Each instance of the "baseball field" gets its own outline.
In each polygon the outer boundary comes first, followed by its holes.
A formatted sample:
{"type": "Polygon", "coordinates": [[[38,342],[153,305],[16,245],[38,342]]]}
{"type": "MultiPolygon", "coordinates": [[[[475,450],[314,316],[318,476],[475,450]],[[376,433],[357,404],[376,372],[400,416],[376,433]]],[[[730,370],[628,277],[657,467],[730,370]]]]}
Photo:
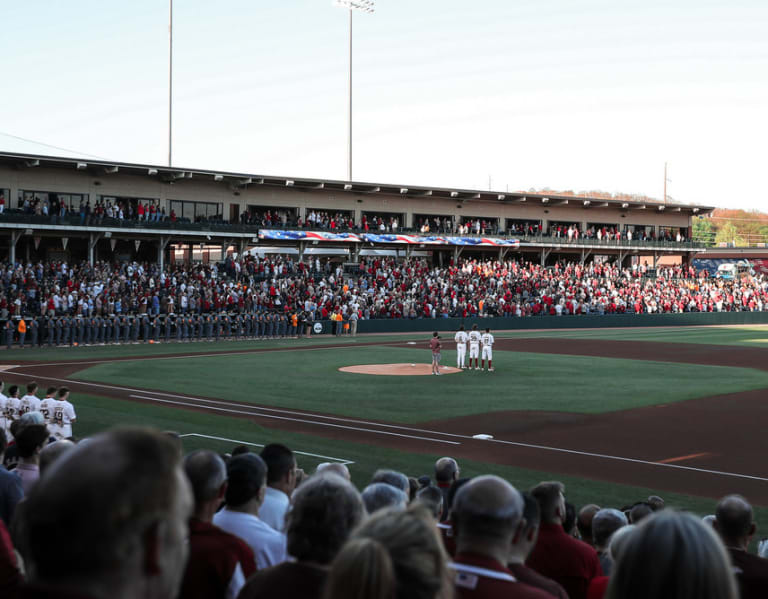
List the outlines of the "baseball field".
{"type": "MultiPolygon", "coordinates": [[[[68,385],[78,414],[75,435],[82,437],[117,424],[148,425],[181,433],[186,451],[205,446],[223,452],[241,443],[257,446],[280,440],[298,452],[300,465],[307,470],[324,461],[347,462],[356,484],[363,486],[378,467],[392,467],[414,476],[430,473],[435,459],[446,454],[458,459],[464,476],[495,472],[522,489],[547,478],[563,480],[570,502],[622,506],[659,493],[670,504],[702,514],[713,512],[716,498],[733,492],[744,494],[756,507],[760,536],[768,530],[768,472],[764,465],[764,424],[768,419],[768,326],[520,331],[495,331],[494,372],[467,370],[439,377],[429,376],[428,333],[231,342],[108,346],[4,351],[2,359],[5,385],[35,380],[43,387],[68,385]],[[398,364],[397,374],[368,374],[369,367],[398,364]],[[365,366],[363,374],[339,370],[350,366],[365,366]]],[[[457,366],[453,331],[443,331],[443,366],[457,366]]]]}

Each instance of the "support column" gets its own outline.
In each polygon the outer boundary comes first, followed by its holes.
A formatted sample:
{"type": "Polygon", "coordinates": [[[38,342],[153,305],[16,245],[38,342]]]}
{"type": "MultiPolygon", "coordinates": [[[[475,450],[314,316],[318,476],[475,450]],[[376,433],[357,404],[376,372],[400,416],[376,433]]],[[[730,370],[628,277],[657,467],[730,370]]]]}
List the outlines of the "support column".
{"type": "Polygon", "coordinates": [[[356,243],[352,245],[351,257],[354,262],[359,264],[360,260],[360,253],[361,245],[360,243],[356,243]]]}
{"type": "Polygon", "coordinates": [[[164,268],[165,259],[165,251],[168,244],[170,240],[170,236],[161,236],[158,242],[158,257],[157,262],[161,272],[164,268]]]}
{"type": "Polygon", "coordinates": [[[238,255],[241,259],[244,254],[244,252],[246,248],[246,242],[245,238],[241,238],[239,239],[238,240],[238,255]]]}
{"type": "Polygon", "coordinates": [[[354,217],[355,226],[359,226],[361,225],[362,215],[362,208],[356,207],[354,210],[354,217]]]}
{"type": "Polygon", "coordinates": [[[15,264],[16,260],[16,245],[22,234],[21,230],[16,231],[12,229],[11,233],[11,237],[9,241],[9,260],[11,264],[15,264]]]}
{"type": "Polygon", "coordinates": [[[304,260],[304,254],[306,247],[306,242],[299,242],[298,249],[299,254],[298,255],[299,262],[303,262],[304,260]]]}
{"type": "Polygon", "coordinates": [[[96,257],[96,246],[98,242],[104,235],[100,233],[89,233],[88,250],[88,255],[89,263],[92,267],[94,265],[96,257]]]}

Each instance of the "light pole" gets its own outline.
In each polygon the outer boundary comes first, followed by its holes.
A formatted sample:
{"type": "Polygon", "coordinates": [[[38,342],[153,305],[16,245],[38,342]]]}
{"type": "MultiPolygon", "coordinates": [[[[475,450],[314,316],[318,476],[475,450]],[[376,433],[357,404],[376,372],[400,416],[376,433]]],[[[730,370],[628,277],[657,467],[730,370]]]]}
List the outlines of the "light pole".
{"type": "Polygon", "coordinates": [[[173,0],[169,0],[169,56],[168,87],[169,92],[168,95],[168,166],[172,167],[172,97],[173,75],[173,37],[172,33],[173,17],[173,0]]]}
{"type": "Polygon", "coordinates": [[[370,13],[374,13],[374,0],[334,0],[334,5],[349,9],[349,66],[348,109],[348,180],[352,181],[352,57],[353,11],[358,10],[362,12],[370,13]]]}

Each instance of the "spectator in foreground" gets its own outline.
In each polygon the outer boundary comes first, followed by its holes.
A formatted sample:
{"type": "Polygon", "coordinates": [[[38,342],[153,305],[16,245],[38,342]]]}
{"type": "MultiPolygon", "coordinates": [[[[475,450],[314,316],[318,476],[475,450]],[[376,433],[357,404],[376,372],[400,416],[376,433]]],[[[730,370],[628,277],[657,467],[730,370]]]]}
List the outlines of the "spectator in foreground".
{"type": "Polygon", "coordinates": [[[557,582],[541,575],[524,564],[537,541],[540,522],[540,512],[538,504],[528,493],[522,493],[524,504],[522,522],[511,543],[507,564],[509,569],[517,580],[528,585],[541,589],[558,599],[568,599],[567,593],[557,582]]]}
{"type": "Polygon", "coordinates": [[[40,476],[44,475],[48,468],[63,455],[75,447],[75,443],[69,440],[63,439],[48,444],[40,451],[39,458],[39,468],[40,476]]]}
{"type": "Polygon", "coordinates": [[[247,453],[232,458],[227,467],[228,484],[225,495],[226,507],[214,516],[213,524],[245,541],[254,552],[258,570],[279,564],[286,560],[286,540],[284,534],[276,531],[261,520],[258,516],[266,491],[267,466],[257,454],[247,453]]]}
{"type": "Polygon", "coordinates": [[[752,507],[745,498],[738,495],[728,495],[717,504],[714,527],[725,545],[732,565],[736,572],[736,577],[740,592],[741,599],[763,598],[768,597],[768,560],[748,553],[748,546],[757,529],[753,519],[753,512],[752,507]]]}
{"type": "Polygon", "coordinates": [[[362,492],[362,498],[368,514],[372,514],[377,511],[382,509],[389,508],[400,510],[404,510],[407,506],[408,502],[408,497],[405,492],[389,484],[381,482],[369,484],[362,492]]]}
{"type": "Polygon", "coordinates": [[[5,523],[6,527],[10,526],[16,506],[22,498],[24,494],[20,477],[15,473],[9,471],[3,466],[4,456],[6,448],[6,438],[5,431],[0,428],[0,519],[5,523]]]}
{"type": "Polygon", "coordinates": [[[590,545],[594,545],[592,537],[592,522],[595,515],[602,508],[595,504],[587,504],[579,510],[576,524],[581,540],[590,545]]]}
{"type": "Polygon", "coordinates": [[[253,599],[271,597],[279,597],[283,599],[301,599],[320,596],[326,580],[328,567],[346,541],[350,533],[364,519],[365,511],[360,494],[350,482],[330,472],[313,476],[296,490],[292,497],[292,505],[287,514],[287,549],[290,556],[295,559],[258,572],[250,578],[240,594],[238,599],[253,599]]]}
{"type": "Polygon", "coordinates": [[[351,476],[348,467],[344,464],[336,462],[326,462],[318,464],[316,468],[316,473],[319,474],[333,473],[343,478],[348,481],[351,481],[351,476]]]}
{"type": "Polygon", "coordinates": [[[386,483],[404,492],[408,497],[410,494],[410,485],[408,477],[404,474],[393,470],[383,469],[379,469],[374,474],[371,480],[371,484],[376,483],[386,483]]]}
{"type": "Polygon", "coordinates": [[[441,520],[443,509],[443,495],[439,488],[432,486],[427,486],[417,491],[415,500],[428,508],[437,522],[441,520]]]}
{"type": "Polygon", "coordinates": [[[446,557],[428,511],[422,506],[415,506],[405,511],[384,510],[371,517],[355,530],[332,564],[323,599],[447,599],[452,596],[450,580],[446,566],[446,557]]]}
{"type": "Polygon", "coordinates": [[[513,537],[520,529],[522,522],[523,500],[520,494],[507,482],[496,476],[481,476],[473,479],[456,493],[452,515],[457,547],[456,555],[450,567],[456,571],[454,582],[457,596],[463,599],[479,599],[487,597],[514,597],[518,599],[551,599],[551,595],[537,588],[518,581],[506,566],[513,537]]]}
{"type": "MultiPolygon", "coordinates": [[[[625,545],[631,531],[637,528],[637,525],[629,524],[620,528],[611,536],[607,552],[610,557],[611,563],[615,563],[618,559],[625,545]]],[[[587,595],[588,599],[604,599],[610,579],[609,576],[599,576],[591,580],[587,595]]]]}
{"type": "Polygon", "coordinates": [[[263,503],[259,511],[259,518],[278,532],[284,532],[285,524],[285,516],[290,503],[290,497],[296,486],[297,465],[293,452],[283,444],[267,444],[259,455],[267,466],[267,488],[263,503]]]}
{"type": "Polygon", "coordinates": [[[92,438],[87,444],[78,446],[60,459],[39,481],[26,500],[21,528],[31,584],[18,595],[24,599],[86,598],[119,597],[123,599],[165,599],[176,596],[187,559],[187,523],[192,507],[191,493],[175,445],[159,433],[147,430],[123,428],[110,431],[92,438]]]}
{"type": "Polygon", "coordinates": [[[212,524],[213,517],[223,502],[227,487],[226,467],[222,458],[213,452],[199,449],[184,458],[184,470],[191,485],[194,498],[194,511],[189,523],[189,544],[190,554],[178,599],[235,599],[248,578],[257,570],[254,553],[242,539],[224,531],[212,524]]]}
{"type": "Polygon", "coordinates": [[[40,453],[48,441],[49,435],[47,428],[44,424],[30,424],[22,428],[18,433],[16,440],[16,444],[18,449],[19,461],[16,467],[15,471],[21,479],[24,493],[28,494],[37,481],[40,475],[39,466],[39,459],[40,453]]]}
{"type": "Polygon", "coordinates": [[[612,561],[609,549],[609,545],[612,535],[618,530],[629,523],[627,518],[623,512],[612,508],[604,508],[597,512],[593,518],[592,527],[592,534],[594,543],[594,547],[597,552],[603,572],[604,576],[610,576],[612,565],[612,561]]]}
{"type": "Polygon", "coordinates": [[[542,482],[531,490],[531,494],[538,502],[541,513],[541,522],[538,541],[526,564],[541,574],[558,582],[566,591],[570,599],[585,599],[590,580],[602,574],[599,559],[594,549],[585,543],[567,535],[562,526],[565,516],[564,484],[556,482],[542,482]]]}
{"type": "MultiPolygon", "coordinates": [[[[459,479],[460,469],[455,459],[448,457],[444,457],[437,460],[435,464],[435,479],[438,487],[443,494],[444,500],[444,506],[448,506],[447,495],[449,490],[454,482],[459,479]]],[[[448,509],[444,509],[442,521],[448,520],[448,509]]]]}
{"type": "Polygon", "coordinates": [[[629,536],[618,557],[606,594],[606,599],[738,599],[737,585],[725,549],[714,531],[693,515],[665,510],[645,520],[629,536]]]}

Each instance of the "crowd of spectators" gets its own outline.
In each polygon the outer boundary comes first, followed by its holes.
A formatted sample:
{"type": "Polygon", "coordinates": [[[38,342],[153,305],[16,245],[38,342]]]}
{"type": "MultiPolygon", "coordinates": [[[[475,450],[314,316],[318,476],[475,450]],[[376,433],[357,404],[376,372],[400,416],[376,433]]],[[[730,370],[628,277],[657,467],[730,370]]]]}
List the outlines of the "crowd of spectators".
{"type": "MultiPolygon", "coordinates": [[[[768,596],[768,563],[762,543],[755,554],[748,550],[756,531],[751,504],[738,494],[724,497],[706,518],[672,509],[658,495],[615,506],[588,504],[579,509],[567,502],[563,483],[544,481],[523,492],[501,477],[488,475],[462,479],[458,462],[447,456],[436,461],[433,471],[415,478],[389,468],[375,471],[360,492],[342,463],[321,463],[307,476],[288,447],[273,442],[257,454],[241,444],[224,456],[202,448],[185,455],[178,434],[121,427],[77,443],[41,440],[32,448],[39,477],[22,492],[16,473],[0,468],[0,505],[11,507],[0,514],[0,593],[7,598],[250,599],[273,597],[339,599],[753,599],[768,596]]],[[[0,434],[0,454],[6,451],[5,436],[0,434]]],[[[8,450],[22,442],[23,430],[8,450]]]]}
{"type": "Polygon", "coordinates": [[[306,320],[326,320],[336,313],[345,321],[354,313],[356,319],[508,316],[515,317],[626,313],[641,314],[700,312],[761,311],[768,309],[768,279],[763,275],[748,274],[728,281],[682,266],[660,268],[651,273],[645,263],[622,268],[611,263],[558,263],[544,267],[530,262],[467,259],[439,267],[424,259],[365,258],[358,264],[345,270],[343,263],[316,258],[301,262],[289,256],[274,255],[263,257],[246,256],[236,259],[229,257],[221,264],[171,265],[161,270],[155,263],[89,263],[44,262],[0,266],[0,319],[23,317],[134,315],[140,316],[269,312],[289,316],[298,314],[306,320]]]}
{"type": "MultiPolygon", "coordinates": [[[[601,242],[623,241],[668,242],[682,243],[688,241],[683,229],[663,228],[656,232],[653,227],[628,226],[621,229],[614,225],[591,224],[550,222],[545,228],[540,221],[508,221],[506,229],[501,225],[501,219],[488,219],[468,217],[458,220],[449,215],[415,215],[412,228],[406,228],[402,215],[364,213],[358,221],[351,212],[309,209],[304,219],[293,210],[262,209],[250,206],[239,215],[238,224],[258,228],[289,228],[325,230],[332,232],[383,233],[403,233],[471,235],[503,235],[535,237],[547,236],[570,242],[586,239],[601,242]]],[[[182,218],[172,208],[168,213],[159,200],[126,198],[99,198],[92,207],[90,200],[59,199],[54,194],[50,201],[46,195],[26,195],[19,202],[18,211],[25,214],[49,217],[54,224],[67,217],[69,224],[93,225],[129,222],[140,224],[163,222],[167,223],[190,222],[190,219],[182,218]]],[[[196,223],[228,224],[220,213],[213,216],[199,216],[192,219],[196,223]]]]}

